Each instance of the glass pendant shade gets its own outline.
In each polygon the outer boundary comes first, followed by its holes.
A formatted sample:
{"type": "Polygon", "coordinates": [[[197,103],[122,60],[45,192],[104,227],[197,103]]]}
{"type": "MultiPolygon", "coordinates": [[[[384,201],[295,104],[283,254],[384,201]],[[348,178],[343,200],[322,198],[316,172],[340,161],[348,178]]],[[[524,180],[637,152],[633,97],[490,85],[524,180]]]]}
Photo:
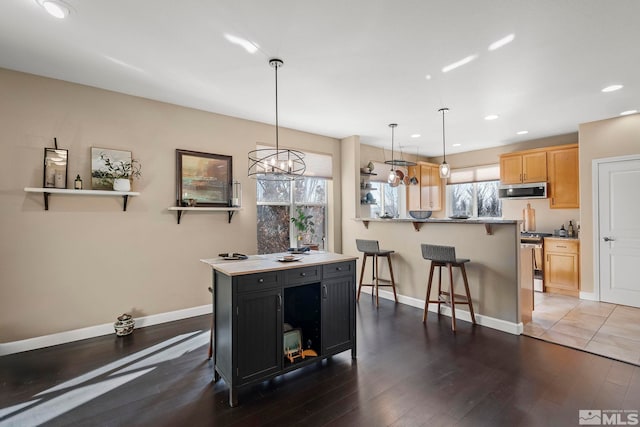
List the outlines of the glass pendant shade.
{"type": "Polygon", "coordinates": [[[279,68],[283,66],[283,61],[279,59],[269,59],[269,65],[275,69],[275,105],[276,115],[275,119],[276,141],[276,145],[275,149],[259,149],[253,150],[248,153],[248,175],[259,180],[272,181],[283,181],[299,179],[303,178],[306,167],[304,160],[304,153],[300,151],[287,149],[279,149],[279,142],[278,101],[278,80],[277,73],[279,68]]]}
{"type": "Polygon", "coordinates": [[[447,162],[443,162],[439,167],[439,174],[441,178],[449,178],[451,172],[450,167],[447,162]]]}

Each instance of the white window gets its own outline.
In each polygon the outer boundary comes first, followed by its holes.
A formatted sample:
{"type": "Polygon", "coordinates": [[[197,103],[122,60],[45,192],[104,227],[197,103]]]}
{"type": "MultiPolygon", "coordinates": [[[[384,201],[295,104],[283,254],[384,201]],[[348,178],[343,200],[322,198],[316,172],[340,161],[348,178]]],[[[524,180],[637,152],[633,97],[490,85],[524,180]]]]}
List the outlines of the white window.
{"type": "Polygon", "coordinates": [[[489,165],[463,169],[453,170],[447,184],[447,215],[451,216],[456,215],[465,215],[470,217],[489,218],[502,217],[502,208],[501,201],[498,196],[499,178],[499,165],[489,165]]]}

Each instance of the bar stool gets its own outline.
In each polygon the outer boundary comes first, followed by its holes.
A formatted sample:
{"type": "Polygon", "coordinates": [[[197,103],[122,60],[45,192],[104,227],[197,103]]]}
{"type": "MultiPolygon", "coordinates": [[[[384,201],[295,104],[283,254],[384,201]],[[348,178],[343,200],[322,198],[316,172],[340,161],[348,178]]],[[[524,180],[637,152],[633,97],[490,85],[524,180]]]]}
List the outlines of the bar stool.
{"type": "Polygon", "coordinates": [[[451,308],[452,330],[456,331],[455,305],[460,304],[465,304],[469,306],[472,323],[476,324],[472,301],[470,294],[465,266],[465,263],[471,261],[468,259],[456,258],[455,247],[449,246],[445,246],[422,244],[421,247],[423,258],[431,262],[423,315],[423,323],[426,321],[429,303],[438,303],[438,316],[440,313],[440,303],[450,304],[451,308]],[[456,298],[464,298],[464,295],[455,295],[452,268],[457,266],[461,269],[466,295],[466,300],[456,300],[456,298]],[[430,300],[431,289],[434,271],[437,266],[439,271],[438,290],[438,300],[430,300]],[[447,267],[449,274],[449,292],[442,292],[442,267],[447,267]]]}
{"type": "Polygon", "coordinates": [[[380,250],[378,241],[374,240],[370,240],[356,239],[357,250],[364,253],[357,296],[358,302],[362,286],[370,286],[375,289],[376,307],[380,306],[379,305],[378,297],[379,293],[379,286],[390,286],[393,290],[395,302],[398,303],[395,286],[395,282],[391,260],[391,255],[395,252],[392,250],[380,250]],[[387,258],[390,275],[390,280],[386,279],[380,279],[378,276],[378,257],[383,257],[387,258]],[[363,284],[363,278],[367,257],[373,257],[372,279],[372,283],[368,284],[363,284]],[[385,282],[385,284],[381,284],[378,282],[385,282]]]}

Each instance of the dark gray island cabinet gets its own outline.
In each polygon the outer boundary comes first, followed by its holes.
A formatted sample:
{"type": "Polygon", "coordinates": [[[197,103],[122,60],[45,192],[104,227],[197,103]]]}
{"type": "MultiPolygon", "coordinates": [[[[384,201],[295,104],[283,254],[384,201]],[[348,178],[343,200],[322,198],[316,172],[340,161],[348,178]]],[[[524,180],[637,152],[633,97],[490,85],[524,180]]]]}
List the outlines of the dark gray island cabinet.
{"type": "Polygon", "coordinates": [[[213,268],[213,348],[214,382],[222,377],[229,387],[229,405],[235,407],[238,403],[238,388],[261,382],[306,365],[312,364],[347,350],[351,350],[352,359],[356,357],[355,294],[355,257],[331,253],[313,251],[307,255],[299,255],[300,260],[289,262],[278,262],[283,254],[255,255],[246,260],[226,261],[221,258],[202,260],[213,268]],[[302,352],[296,352],[293,357],[285,351],[284,334],[288,331],[293,331],[293,337],[301,337],[302,352]]]}

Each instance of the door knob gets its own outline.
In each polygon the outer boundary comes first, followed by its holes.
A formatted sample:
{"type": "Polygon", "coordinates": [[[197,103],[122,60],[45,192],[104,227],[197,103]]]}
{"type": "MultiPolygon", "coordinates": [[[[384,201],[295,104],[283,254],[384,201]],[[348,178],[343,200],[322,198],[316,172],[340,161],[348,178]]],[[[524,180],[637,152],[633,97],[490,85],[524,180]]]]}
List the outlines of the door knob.
{"type": "Polygon", "coordinates": [[[604,237],[603,239],[605,242],[614,241],[616,240],[613,238],[608,237],[604,237]]]}

